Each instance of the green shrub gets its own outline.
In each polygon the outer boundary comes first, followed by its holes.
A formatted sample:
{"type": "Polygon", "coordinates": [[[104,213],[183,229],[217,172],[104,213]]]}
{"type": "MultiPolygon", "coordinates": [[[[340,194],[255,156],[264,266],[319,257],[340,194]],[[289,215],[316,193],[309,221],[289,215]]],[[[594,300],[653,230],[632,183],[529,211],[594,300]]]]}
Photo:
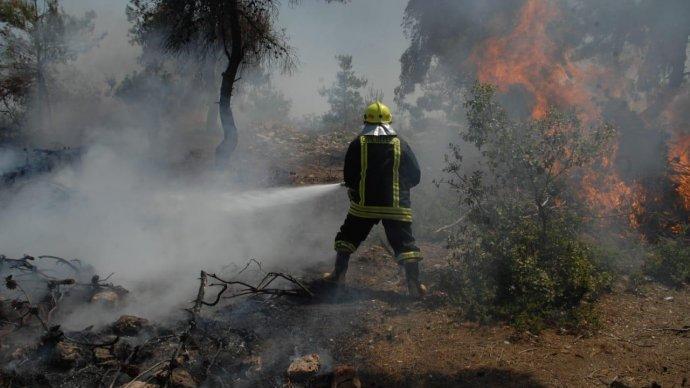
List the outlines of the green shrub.
{"type": "Polygon", "coordinates": [[[461,308],[467,318],[484,322],[499,319],[507,320],[524,329],[539,330],[545,326],[580,327],[593,323],[591,304],[600,293],[610,288],[612,276],[594,264],[598,260],[597,251],[575,238],[561,234],[564,228],[550,227],[546,244],[542,243],[538,225],[527,220],[508,231],[481,235],[464,231],[465,240],[451,243],[454,247],[449,270],[441,276],[441,286],[448,294],[451,301],[461,308]]]}
{"type": "Polygon", "coordinates": [[[458,202],[467,219],[449,243],[453,251],[450,261],[450,270],[441,277],[441,284],[452,302],[459,306],[468,318],[483,321],[499,318],[510,321],[522,328],[537,330],[545,326],[576,327],[591,324],[595,321],[591,302],[603,291],[610,287],[611,277],[598,263],[604,262],[603,252],[595,249],[583,237],[582,206],[578,206],[572,176],[577,170],[594,162],[606,152],[614,133],[611,127],[584,128],[574,114],[550,109],[544,118],[519,122],[511,121],[501,106],[495,102],[493,86],[477,84],[466,101],[468,127],[461,134],[463,140],[475,146],[481,154],[474,171],[467,172],[459,147],[454,147],[446,169],[451,178],[446,181],[458,194],[458,202]]]}
{"type": "Polygon", "coordinates": [[[684,284],[690,284],[690,244],[686,238],[680,237],[675,238],[663,238],[656,243],[648,254],[643,265],[643,269],[644,273],[658,281],[673,287],[678,287],[684,284]]]}

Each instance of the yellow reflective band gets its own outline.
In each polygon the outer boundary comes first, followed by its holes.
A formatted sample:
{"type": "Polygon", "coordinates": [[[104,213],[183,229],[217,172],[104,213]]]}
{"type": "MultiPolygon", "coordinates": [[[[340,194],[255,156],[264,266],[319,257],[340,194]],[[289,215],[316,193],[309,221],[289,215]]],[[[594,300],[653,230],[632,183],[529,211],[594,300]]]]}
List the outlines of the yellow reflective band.
{"type": "Polygon", "coordinates": [[[360,151],[361,157],[361,161],[360,183],[359,187],[360,205],[364,205],[365,201],[365,189],[367,169],[367,162],[368,158],[367,153],[367,140],[365,136],[360,136],[360,145],[361,149],[360,151]]]}
{"type": "Polygon", "coordinates": [[[403,222],[407,222],[411,223],[413,221],[412,216],[400,215],[383,214],[369,213],[358,213],[354,211],[350,210],[348,214],[361,218],[372,219],[376,219],[381,220],[381,219],[398,221],[403,222]]]}
{"type": "Polygon", "coordinates": [[[411,251],[409,252],[402,253],[396,256],[397,261],[412,260],[420,261],[422,258],[421,252],[417,251],[411,251]]]}
{"type": "Polygon", "coordinates": [[[412,222],[412,215],[403,213],[382,213],[371,211],[360,211],[352,207],[349,210],[349,214],[362,218],[377,219],[384,219],[401,221],[406,222],[412,222]]]}
{"type": "Polygon", "coordinates": [[[401,154],[400,140],[398,138],[394,138],[392,142],[393,146],[394,155],[393,172],[393,207],[398,207],[399,205],[400,196],[399,173],[401,154]]]}
{"type": "Polygon", "coordinates": [[[345,251],[350,253],[354,253],[356,251],[356,247],[352,244],[346,241],[340,240],[339,240],[335,242],[335,250],[338,251],[345,251]]]}
{"type": "Polygon", "coordinates": [[[350,208],[360,212],[373,212],[377,213],[398,214],[403,214],[412,215],[412,211],[410,208],[392,207],[368,206],[362,206],[352,202],[350,208]]]}
{"type": "Polygon", "coordinates": [[[397,141],[399,141],[400,140],[396,137],[392,136],[367,136],[367,142],[369,143],[384,144],[392,144],[397,141]]]}

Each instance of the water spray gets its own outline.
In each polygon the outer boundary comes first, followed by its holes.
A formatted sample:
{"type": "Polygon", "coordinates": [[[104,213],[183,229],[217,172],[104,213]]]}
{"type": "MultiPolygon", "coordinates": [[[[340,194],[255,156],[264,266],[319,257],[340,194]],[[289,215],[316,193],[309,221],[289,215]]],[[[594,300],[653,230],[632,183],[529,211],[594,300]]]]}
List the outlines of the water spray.
{"type": "Polygon", "coordinates": [[[344,185],[343,183],[333,183],[331,184],[320,184],[305,186],[275,188],[263,190],[255,190],[238,193],[226,193],[221,195],[222,203],[219,208],[229,212],[244,212],[262,209],[268,207],[294,204],[306,201],[327,194],[336,190],[344,185]]]}

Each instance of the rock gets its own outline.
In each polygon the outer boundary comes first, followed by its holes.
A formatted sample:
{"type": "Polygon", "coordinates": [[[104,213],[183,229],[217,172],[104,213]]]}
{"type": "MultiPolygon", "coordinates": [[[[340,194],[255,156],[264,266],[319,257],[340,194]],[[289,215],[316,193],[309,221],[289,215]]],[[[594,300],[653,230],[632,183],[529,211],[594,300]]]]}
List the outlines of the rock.
{"type": "Polygon", "coordinates": [[[21,359],[25,357],[27,352],[26,353],[26,349],[22,347],[17,347],[11,354],[11,358],[15,360],[21,359]]]}
{"type": "Polygon", "coordinates": [[[292,361],[288,368],[287,372],[289,380],[298,382],[307,380],[317,374],[320,368],[320,359],[318,354],[314,354],[303,356],[292,361]]]}
{"type": "Polygon", "coordinates": [[[123,335],[134,336],[138,334],[141,330],[149,325],[149,321],[146,319],[130,315],[123,315],[112,326],[113,330],[116,334],[123,335]]]}
{"type": "Polygon", "coordinates": [[[172,371],[172,375],[170,381],[173,387],[186,388],[196,388],[197,385],[190,373],[186,370],[182,368],[176,368],[172,371]]]}
{"type": "Polygon", "coordinates": [[[120,300],[120,296],[116,292],[108,290],[100,291],[95,293],[91,298],[91,303],[100,304],[111,307],[117,304],[120,300]]]}
{"type": "Polygon", "coordinates": [[[124,339],[119,340],[113,347],[113,353],[116,358],[124,362],[130,355],[133,349],[133,347],[131,343],[124,339]]]}
{"type": "Polygon", "coordinates": [[[53,351],[53,363],[58,366],[65,367],[71,367],[75,365],[82,357],[80,348],[76,345],[69,342],[63,341],[59,341],[56,345],[53,351]]]}
{"type": "Polygon", "coordinates": [[[134,378],[138,376],[142,372],[141,368],[137,365],[127,364],[121,364],[121,368],[123,373],[127,374],[130,378],[134,378]]]}
{"type": "Polygon", "coordinates": [[[249,372],[260,372],[262,369],[262,361],[261,357],[257,356],[252,356],[242,360],[240,364],[240,368],[243,370],[247,370],[249,372]]]}
{"type": "Polygon", "coordinates": [[[116,365],[117,361],[115,357],[109,348],[101,347],[97,347],[93,349],[94,357],[97,363],[103,365],[103,364],[112,365],[116,365]]]}
{"type": "Polygon", "coordinates": [[[357,375],[356,369],[354,367],[346,365],[339,365],[334,368],[332,372],[331,388],[361,388],[362,385],[357,375]]]}

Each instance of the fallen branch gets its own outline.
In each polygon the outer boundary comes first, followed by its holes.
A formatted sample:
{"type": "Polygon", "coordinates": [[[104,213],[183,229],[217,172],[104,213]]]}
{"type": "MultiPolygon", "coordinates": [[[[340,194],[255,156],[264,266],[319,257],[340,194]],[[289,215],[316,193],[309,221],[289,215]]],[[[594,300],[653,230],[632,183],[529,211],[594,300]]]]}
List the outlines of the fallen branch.
{"type": "Polygon", "coordinates": [[[20,259],[11,259],[4,255],[0,255],[0,273],[4,268],[4,264],[6,263],[10,264],[9,269],[16,269],[22,271],[27,271],[32,274],[36,274],[45,279],[56,279],[52,276],[51,276],[40,270],[34,264],[30,263],[36,259],[33,256],[25,255],[20,259]]]}
{"type": "Polygon", "coordinates": [[[140,378],[144,376],[150,372],[154,370],[161,365],[169,362],[168,360],[164,360],[157,363],[153,365],[149,368],[142,372],[131,380],[131,381],[122,386],[125,388],[129,387],[140,378]]]}
{"type": "Polygon", "coordinates": [[[18,289],[23,295],[26,301],[17,301],[13,302],[15,305],[17,310],[26,307],[27,309],[26,313],[20,316],[19,323],[18,327],[22,327],[24,323],[24,318],[29,315],[32,315],[36,317],[45,331],[49,332],[50,330],[46,322],[40,315],[40,311],[38,306],[33,304],[32,300],[30,296],[24,289],[19,282],[13,279],[13,275],[10,275],[5,278],[5,286],[10,290],[18,289]]]}
{"type": "Polygon", "coordinates": [[[212,286],[220,286],[221,290],[217,293],[213,302],[209,302],[201,301],[202,305],[213,306],[217,305],[221,298],[225,299],[229,299],[251,294],[259,294],[279,296],[303,296],[307,295],[311,297],[313,294],[307,287],[298,280],[290,275],[282,273],[272,272],[268,272],[256,286],[251,285],[245,282],[236,280],[232,281],[223,279],[215,274],[208,274],[209,277],[220,282],[209,285],[212,286]],[[276,279],[283,279],[297,286],[297,289],[268,288],[276,279]],[[225,292],[232,286],[242,286],[239,291],[224,297],[225,292]]]}
{"type": "Polygon", "coordinates": [[[124,366],[130,364],[131,360],[135,358],[141,348],[140,346],[135,346],[134,348],[128,355],[124,362],[119,364],[118,368],[111,381],[109,388],[113,388],[121,374],[124,366]]]}
{"type": "Polygon", "coordinates": [[[177,366],[177,359],[184,349],[190,337],[192,332],[196,327],[197,323],[196,320],[201,308],[204,304],[205,291],[208,281],[208,276],[206,272],[202,270],[200,273],[200,282],[196,298],[192,309],[186,311],[190,312],[190,317],[187,324],[187,328],[183,333],[179,335],[179,343],[172,356],[167,362],[168,373],[164,387],[167,387],[171,382],[173,369],[177,366]]]}
{"type": "MultiPolygon", "coordinates": [[[[100,283],[97,274],[92,279],[91,284],[79,284],[73,279],[59,279],[46,274],[39,270],[32,262],[36,259],[31,256],[26,255],[20,259],[10,259],[0,254],[0,267],[6,263],[10,263],[10,269],[16,269],[30,272],[25,275],[39,275],[32,279],[27,279],[27,281],[37,280],[43,283],[47,289],[47,295],[38,303],[34,303],[34,299],[13,275],[9,275],[4,278],[5,286],[10,290],[17,290],[23,297],[11,301],[11,305],[18,315],[17,322],[6,321],[2,323],[14,325],[13,329],[1,336],[4,337],[25,327],[27,323],[27,317],[34,316],[38,321],[44,332],[42,337],[44,341],[57,342],[61,340],[67,341],[78,345],[92,347],[105,347],[112,346],[119,341],[120,337],[100,343],[72,338],[64,334],[58,325],[52,325],[51,321],[54,313],[59,307],[64,295],[61,290],[61,286],[73,286],[106,287],[117,289],[121,287],[100,283]]],[[[67,265],[79,273],[78,268],[68,261],[56,256],[42,256],[39,258],[48,258],[67,265]]]]}
{"type": "Polygon", "coordinates": [[[451,228],[457,225],[463,221],[466,218],[467,214],[465,214],[452,223],[448,225],[442,227],[434,231],[436,232],[433,233],[439,233],[446,230],[451,228]]]}
{"type": "Polygon", "coordinates": [[[81,271],[81,269],[76,267],[76,266],[69,261],[65,259],[56,256],[48,255],[41,255],[43,256],[38,256],[38,258],[43,259],[51,259],[55,260],[59,263],[69,266],[75,273],[75,274],[79,274],[81,271]]]}

